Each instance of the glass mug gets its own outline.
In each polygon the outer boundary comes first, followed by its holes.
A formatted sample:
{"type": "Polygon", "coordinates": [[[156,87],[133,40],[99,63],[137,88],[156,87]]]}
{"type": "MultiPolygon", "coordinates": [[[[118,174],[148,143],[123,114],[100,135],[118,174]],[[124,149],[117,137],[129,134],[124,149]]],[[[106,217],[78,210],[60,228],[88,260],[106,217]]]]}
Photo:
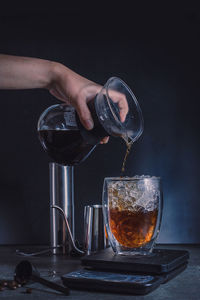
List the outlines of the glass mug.
{"type": "Polygon", "coordinates": [[[109,241],[115,254],[128,255],[146,255],[151,254],[160,229],[162,214],[163,203],[162,202],[162,193],[161,189],[160,178],[147,176],[136,176],[131,178],[127,177],[121,178],[105,178],[103,189],[103,214],[109,241]]]}

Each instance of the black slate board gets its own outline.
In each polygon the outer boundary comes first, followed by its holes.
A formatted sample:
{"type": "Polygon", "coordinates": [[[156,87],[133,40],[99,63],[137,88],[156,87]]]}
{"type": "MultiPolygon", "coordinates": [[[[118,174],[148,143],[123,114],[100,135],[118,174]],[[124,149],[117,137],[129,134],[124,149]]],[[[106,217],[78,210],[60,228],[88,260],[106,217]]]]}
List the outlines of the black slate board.
{"type": "Polygon", "coordinates": [[[112,271],[133,272],[149,274],[157,274],[159,275],[164,273],[168,273],[178,267],[186,263],[189,258],[189,252],[182,250],[160,249],[155,249],[151,256],[130,256],[114,255],[114,254],[111,248],[102,251],[95,254],[89,255],[82,258],[81,262],[84,267],[89,267],[93,269],[106,270],[112,271]]]}
{"type": "Polygon", "coordinates": [[[107,292],[127,294],[138,295],[143,295],[147,294],[151,292],[160,286],[160,284],[164,284],[175,277],[183,271],[184,271],[187,266],[187,262],[172,271],[168,273],[161,275],[152,275],[116,272],[112,272],[95,270],[89,270],[83,269],[79,270],[66,274],[61,277],[64,285],[72,289],[85,290],[89,291],[102,292],[107,292]]]}

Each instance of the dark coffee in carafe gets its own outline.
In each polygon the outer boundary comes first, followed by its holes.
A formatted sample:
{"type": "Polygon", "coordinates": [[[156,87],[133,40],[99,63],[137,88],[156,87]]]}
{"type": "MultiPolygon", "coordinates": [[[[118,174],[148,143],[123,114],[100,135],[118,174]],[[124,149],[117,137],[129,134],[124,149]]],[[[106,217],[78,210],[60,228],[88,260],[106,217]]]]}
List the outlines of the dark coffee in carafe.
{"type": "Polygon", "coordinates": [[[96,112],[94,103],[94,99],[88,103],[88,104],[94,123],[94,129],[87,131],[81,123],[77,113],[72,107],[61,105],[56,107],[57,111],[51,113],[51,118],[47,117],[49,124],[46,129],[44,125],[38,132],[40,141],[44,149],[48,154],[51,159],[55,162],[64,165],[73,166],[78,164],[82,162],[86,159],[103,137],[107,136],[108,134],[103,127],[99,122],[96,112]],[[52,129],[50,125],[54,122],[54,127],[58,128],[52,129]],[[52,123],[51,119],[55,120],[52,123]]]}
{"type": "Polygon", "coordinates": [[[84,140],[80,132],[80,130],[76,129],[70,129],[68,130],[41,130],[38,132],[40,140],[45,150],[53,161],[60,164],[69,166],[76,165],[80,163],[85,160],[90,153],[96,146],[88,143],[84,140]]]}

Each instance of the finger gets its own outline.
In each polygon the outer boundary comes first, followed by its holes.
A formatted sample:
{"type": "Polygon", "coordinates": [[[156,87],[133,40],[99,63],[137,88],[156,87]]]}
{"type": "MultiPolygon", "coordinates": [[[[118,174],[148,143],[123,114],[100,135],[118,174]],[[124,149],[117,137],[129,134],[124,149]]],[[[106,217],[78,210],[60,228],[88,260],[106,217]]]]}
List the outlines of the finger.
{"type": "Polygon", "coordinates": [[[114,91],[110,91],[109,93],[109,97],[111,98],[114,103],[117,103],[120,111],[120,118],[121,122],[124,122],[129,109],[128,107],[128,103],[125,95],[119,92],[114,91]]]}
{"type": "Polygon", "coordinates": [[[129,108],[128,110],[128,105],[127,101],[125,97],[121,97],[118,103],[118,105],[120,112],[120,116],[121,122],[124,122],[126,118],[126,116],[128,112],[129,108]]]}
{"type": "Polygon", "coordinates": [[[91,114],[87,105],[85,101],[81,100],[82,101],[77,101],[76,107],[75,107],[80,119],[80,120],[82,124],[87,130],[91,130],[92,129],[94,125],[91,114]]]}
{"type": "Polygon", "coordinates": [[[109,137],[104,137],[100,142],[100,144],[104,144],[108,143],[109,139],[109,137]]]}

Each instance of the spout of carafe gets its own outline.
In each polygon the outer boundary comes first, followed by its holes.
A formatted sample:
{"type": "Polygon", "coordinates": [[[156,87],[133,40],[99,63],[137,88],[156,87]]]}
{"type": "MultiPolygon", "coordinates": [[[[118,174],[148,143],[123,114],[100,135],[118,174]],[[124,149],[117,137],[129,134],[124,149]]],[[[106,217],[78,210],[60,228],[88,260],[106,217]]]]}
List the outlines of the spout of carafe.
{"type": "Polygon", "coordinates": [[[65,214],[65,213],[62,208],[56,205],[51,205],[51,208],[56,209],[61,213],[65,222],[66,227],[69,235],[72,246],[75,252],[76,252],[83,255],[85,254],[85,252],[77,248],[74,241],[72,233],[70,228],[69,223],[65,214]]]}
{"type": "Polygon", "coordinates": [[[130,138],[127,134],[123,134],[122,136],[121,134],[121,137],[125,142],[128,148],[131,148],[131,146],[133,143],[134,142],[131,138],[131,136],[130,138]]]}

